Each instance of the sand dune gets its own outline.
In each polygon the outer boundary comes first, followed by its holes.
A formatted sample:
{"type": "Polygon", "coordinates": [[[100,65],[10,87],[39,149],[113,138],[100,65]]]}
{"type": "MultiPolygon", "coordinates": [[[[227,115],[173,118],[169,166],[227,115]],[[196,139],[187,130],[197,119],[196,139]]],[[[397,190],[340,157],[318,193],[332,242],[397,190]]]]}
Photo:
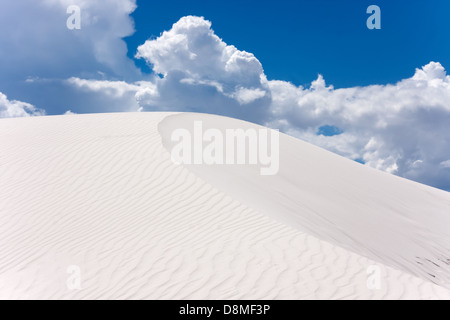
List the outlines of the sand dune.
{"type": "Polygon", "coordinates": [[[263,177],[247,166],[175,165],[171,160],[170,131],[199,119],[208,126],[220,128],[235,127],[251,128],[251,124],[227,118],[195,114],[141,113],[73,115],[0,120],[0,299],[426,299],[449,299],[450,260],[450,194],[371,169],[284,135],[280,136],[280,170],[278,175],[263,177]],[[380,270],[380,288],[374,288],[369,285],[373,270],[380,270]],[[73,287],[73,270],[79,272],[80,287],[73,287]]]}

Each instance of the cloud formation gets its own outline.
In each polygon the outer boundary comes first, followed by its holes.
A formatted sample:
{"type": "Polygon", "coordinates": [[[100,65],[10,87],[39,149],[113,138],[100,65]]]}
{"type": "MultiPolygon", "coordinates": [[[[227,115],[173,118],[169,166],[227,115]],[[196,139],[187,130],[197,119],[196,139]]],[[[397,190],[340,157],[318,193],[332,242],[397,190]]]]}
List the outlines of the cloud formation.
{"type": "Polygon", "coordinates": [[[222,114],[254,121],[263,121],[269,109],[270,101],[270,93],[268,83],[261,64],[253,54],[239,50],[232,45],[228,45],[217,36],[211,28],[211,22],[199,17],[188,16],[182,18],[174,24],[171,30],[163,32],[157,39],[147,41],[139,47],[136,57],[145,59],[152,68],[154,72],[162,77],[155,80],[157,94],[148,93],[139,95],[141,107],[162,110],[205,111],[222,114]]]}
{"type": "Polygon", "coordinates": [[[14,100],[8,100],[7,96],[0,92],[0,118],[26,117],[29,116],[38,116],[46,114],[43,110],[38,109],[34,106],[28,103],[23,102],[14,100]]]}
{"type": "Polygon", "coordinates": [[[273,97],[271,125],[282,128],[286,132],[340,154],[353,159],[361,159],[369,166],[414,180],[446,189],[450,189],[450,170],[444,165],[450,158],[450,140],[449,136],[450,110],[450,77],[446,75],[445,69],[438,63],[432,62],[422,68],[417,69],[413,77],[401,81],[394,85],[373,86],[342,89],[335,89],[331,86],[327,86],[321,76],[307,89],[297,87],[281,82],[270,82],[273,97]],[[344,133],[329,137],[316,134],[318,128],[325,125],[330,125],[340,128],[344,133]]]}
{"type": "Polygon", "coordinates": [[[134,24],[130,15],[136,8],[135,0],[104,0],[100,1],[84,0],[44,0],[40,1],[30,0],[1,0],[0,5],[0,28],[5,31],[0,34],[0,47],[9,49],[0,51],[0,67],[2,71],[0,78],[14,78],[24,80],[28,77],[53,78],[69,77],[76,75],[91,76],[100,71],[113,76],[128,77],[139,76],[139,72],[132,60],[127,57],[127,47],[123,38],[134,33],[134,24]],[[67,8],[72,5],[78,6],[81,11],[81,30],[68,30],[67,21],[70,16],[67,12],[67,8]]]}
{"type": "Polygon", "coordinates": [[[68,108],[78,112],[98,112],[127,110],[127,102],[137,104],[135,100],[119,101],[97,92],[88,93],[68,84],[65,80],[72,77],[88,79],[124,80],[130,82],[142,80],[142,74],[131,59],[127,57],[127,45],[123,38],[134,34],[134,23],[130,14],[136,9],[136,0],[20,0],[1,0],[0,5],[0,86],[0,91],[10,96],[46,109],[49,114],[57,114],[68,108]],[[71,30],[66,26],[71,14],[66,11],[69,6],[79,6],[81,16],[81,30],[71,30]]]}

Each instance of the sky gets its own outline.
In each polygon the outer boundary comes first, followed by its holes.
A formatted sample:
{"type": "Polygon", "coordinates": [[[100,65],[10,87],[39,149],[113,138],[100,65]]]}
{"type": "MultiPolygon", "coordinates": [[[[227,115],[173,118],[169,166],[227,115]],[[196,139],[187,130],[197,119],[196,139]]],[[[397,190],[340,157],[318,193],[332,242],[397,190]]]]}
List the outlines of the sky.
{"type": "Polygon", "coordinates": [[[445,190],[450,190],[450,78],[446,72],[450,67],[450,28],[447,20],[450,4],[447,0],[423,1],[353,1],[349,0],[287,1],[212,1],[58,0],[2,0],[0,7],[0,118],[78,113],[164,111],[190,111],[225,115],[269,126],[369,166],[445,190]],[[370,4],[381,8],[381,29],[368,30],[366,23],[370,15],[366,11],[370,4]],[[68,8],[74,5],[80,9],[79,20],[68,8]],[[72,28],[75,20],[80,22],[79,28],[72,28]]]}
{"type": "Polygon", "coordinates": [[[450,51],[448,15],[450,11],[450,2],[445,0],[427,1],[420,0],[404,1],[367,0],[266,1],[241,1],[237,0],[221,1],[178,0],[169,2],[161,1],[138,1],[138,9],[132,14],[136,25],[136,33],[126,39],[131,58],[139,45],[150,37],[157,37],[164,30],[168,30],[180,17],[190,15],[202,16],[213,22],[213,30],[227,43],[232,44],[240,49],[253,53],[263,65],[265,73],[269,79],[289,81],[297,85],[308,85],[320,73],[337,88],[376,84],[394,83],[402,79],[412,76],[414,69],[433,61],[438,61],[448,69],[450,65],[450,51]],[[371,4],[376,4],[382,9],[382,29],[374,31],[366,28],[366,21],[369,16],[365,11],[371,4]]]}

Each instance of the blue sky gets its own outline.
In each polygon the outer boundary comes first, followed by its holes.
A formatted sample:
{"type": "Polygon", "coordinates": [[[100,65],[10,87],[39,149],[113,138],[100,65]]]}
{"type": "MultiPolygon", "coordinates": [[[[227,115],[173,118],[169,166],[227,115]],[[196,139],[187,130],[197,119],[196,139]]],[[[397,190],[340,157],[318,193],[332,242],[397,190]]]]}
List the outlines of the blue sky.
{"type": "Polygon", "coordinates": [[[0,8],[0,118],[25,116],[60,115],[70,111],[74,113],[157,111],[190,111],[224,115],[268,126],[374,168],[446,190],[450,190],[450,79],[446,72],[450,69],[450,2],[445,0],[423,1],[308,0],[300,1],[206,1],[78,0],[1,0],[0,8]],[[373,4],[381,7],[381,30],[369,30],[366,26],[368,6],[373,4]],[[69,4],[80,8],[80,29],[67,28],[69,4]]]}
{"type": "MultiPolygon", "coordinates": [[[[445,0],[423,1],[406,1],[402,0],[390,1],[319,0],[313,1],[240,1],[236,0],[222,1],[177,0],[173,1],[137,1],[138,8],[132,15],[135,21],[136,32],[133,36],[126,38],[130,57],[134,56],[137,47],[150,37],[158,37],[162,31],[167,30],[182,16],[191,15],[203,16],[213,22],[213,29],[225,42],[236,46],[241,50],[252,52],[260,60],[269,79],[282,79],[300,85],[307,85],[320,73],[336,87],[346,87],[364,85],[393,83],[411,76],[416,68],[432,61],[439,61],[446,69],[450,68],[450,25],[448,21],[450,2],[445,0]],[[366,21],[369,16],[365,11],[370,4],[378,4],[382,11],[382,30],[370,30],[366,28],[366,21]]],[[[138,62],[139,66],[146,70],[144,62],[138,62]]]]}

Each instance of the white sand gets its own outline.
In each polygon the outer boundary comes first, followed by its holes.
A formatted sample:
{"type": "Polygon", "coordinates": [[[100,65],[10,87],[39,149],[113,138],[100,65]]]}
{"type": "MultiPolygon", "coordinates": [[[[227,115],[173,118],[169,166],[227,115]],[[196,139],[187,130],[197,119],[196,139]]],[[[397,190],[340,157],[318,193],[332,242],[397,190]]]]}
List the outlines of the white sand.
{"type": "Polygon", "coordinates": [[[210,299],[372,299],[449,299],[449,251],[450,194],[371,169],[282,134],[280,174],[262,178],[251,168],[240,166],[175,166],[170,159],[168,136],[172,129],[187,124],[194,119],[200,119],[212,126],[231,127],[253,125],[232,119],[206,115],[151,113],[124,113],[120,114],[78,115],[0,120],[0,299],[157,299],[161,298],[210,299]],[[81,291],[67,287],[68,266],[79,266],[81,273],[81,291]],[[381,289],[369,289],[367,268],[374,265],[381,269],[381,289]]]}

